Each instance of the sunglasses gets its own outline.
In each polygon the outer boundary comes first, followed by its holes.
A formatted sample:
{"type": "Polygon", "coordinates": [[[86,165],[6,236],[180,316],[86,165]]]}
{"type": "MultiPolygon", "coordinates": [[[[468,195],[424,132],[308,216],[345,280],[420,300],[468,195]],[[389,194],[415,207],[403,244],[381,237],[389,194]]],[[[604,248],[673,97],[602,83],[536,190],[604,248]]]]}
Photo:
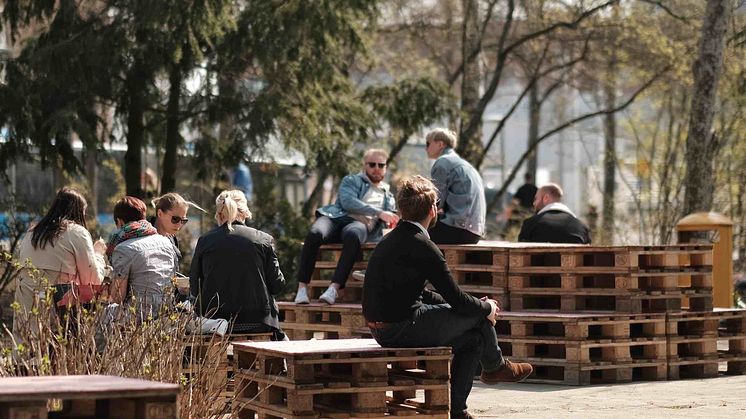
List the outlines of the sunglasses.
{"type": "Polygon", "coordinates": [[[371,168],[373,168],[377,167],[381,169],[385,168],[387,165],[387,163],[386,163],[367,162],[366,161],[367,166],[371,168]]]}
{"type": "Polygon", "coordinates": [[[171,218],[171,223],[174,224],[180,224],[185,225],[189,220],[188,218],[184,218],[174,215],[172,215],[171,218]]]}

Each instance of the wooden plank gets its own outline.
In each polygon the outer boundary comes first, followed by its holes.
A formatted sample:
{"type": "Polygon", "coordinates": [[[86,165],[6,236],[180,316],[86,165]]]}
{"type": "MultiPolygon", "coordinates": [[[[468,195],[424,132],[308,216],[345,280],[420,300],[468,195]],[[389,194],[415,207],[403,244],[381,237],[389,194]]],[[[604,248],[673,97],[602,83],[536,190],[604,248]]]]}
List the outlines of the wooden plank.
{"type": "Polygon", "coordinates": [[[0,402],[32,401],[52,398],[65,399],[81,399],[151,397],[175,397],[179,391],[179,386],[175,384],[163,383],[144,380],[111,376],[95,375],[69,375],[67,376],[9,377],[0,379],[0,402]]]}

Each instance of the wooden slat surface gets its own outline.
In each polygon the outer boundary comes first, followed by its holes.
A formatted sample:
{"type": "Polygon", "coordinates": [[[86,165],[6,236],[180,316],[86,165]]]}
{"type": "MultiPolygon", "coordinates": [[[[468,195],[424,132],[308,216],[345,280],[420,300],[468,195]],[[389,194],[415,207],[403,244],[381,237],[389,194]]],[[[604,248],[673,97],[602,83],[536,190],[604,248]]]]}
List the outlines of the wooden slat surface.
{"type": "Polygon", "coordinates": [[[112,376],[92,375],[70,375],[68,376],[12,377],[0,379],[0,402],[34,401],[45,400],[50,398],[69,399],[108,399],[117,398],[177,396],[180,387],[175,384],[112,376]]]}
{"type": "Polygon", "coordinates": [[[410,351],[431,351],[435,353],[450,353],[450,347],[429,347],[407,348],[383,348],[373,339],[341,339],[337,340],[319,340],[297,341],[265,342],[242,342],[234,343],[234,352],[243,349],[254,352],[269,353],[286,356],[305,355],[321,355],[337,353],[348,353],[363,354],[367,357],[373,356],[378,354],[383,355],[393,352],[400,351],[405,352],[410,351]]]}

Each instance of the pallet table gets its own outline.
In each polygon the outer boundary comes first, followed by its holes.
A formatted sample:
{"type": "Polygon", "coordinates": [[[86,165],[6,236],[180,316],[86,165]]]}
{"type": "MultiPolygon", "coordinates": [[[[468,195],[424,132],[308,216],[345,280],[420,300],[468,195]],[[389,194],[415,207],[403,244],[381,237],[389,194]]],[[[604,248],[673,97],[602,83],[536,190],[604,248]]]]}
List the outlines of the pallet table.
{"type": "Polygon", "coordinates": [[[0,418],[48,418],[47,405],[49,400],[62,400],[62,410],[51,413],[48,417],[65,418],[95,418],[174,419],[178,418],[177,398],[179,390],[179,385],[136,379],[96,375],[73,375],[65,376],[12,377],[0,379],[0,418]]]}
{"type": "Polygon", "coordinates": [[[451,350],[447,347],[423,348],[382,348],[373,339],[342,339],[338,340],[238,343],[233,346],[238,361],[236,399],[241,405],[238,417],[247,418],[257,414],[259,418],[308,418],[326,416],[343,418],[352,417],[385,417],[404,414],[425,418],[447,418],[450,405],[449,374],[451,350]],[[414,400],[417,390],[424,390],[424,400],[414,400]]]}

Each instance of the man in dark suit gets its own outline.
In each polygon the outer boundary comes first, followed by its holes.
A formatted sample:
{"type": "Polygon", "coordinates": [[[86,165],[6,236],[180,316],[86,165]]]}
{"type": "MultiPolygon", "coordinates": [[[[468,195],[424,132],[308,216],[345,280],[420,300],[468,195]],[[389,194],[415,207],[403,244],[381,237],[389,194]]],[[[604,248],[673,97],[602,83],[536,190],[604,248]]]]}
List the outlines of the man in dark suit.
{"type": "Polygon", "coordinates": [[[487,384],[522,381],[534,370],[530,364],[510,362],[504,359],[498,344],[494,326],[499,310],[496,300],[484,298],[480,300],[462,291],[456,283],[447,266],[443,254],[430,238],[427,230],[437,219],[437,192],[432,182],[420,176],[403,179],[398,188],[397,201],[401,214],[401,222],[378,244],[369,261],[363,289],[363,313],[374,338],[384,347],[451,346],[454,354],[451,370],[451,418],[470,418],[466,404],[479,363],[482,367],[481,380],[487,384]],[[424,289],[428,280],[436,291],[424,289]]]}
{"type": "Polygon", "coordinates": [[[581,221],[575,215],[568,207],[561,202],[563,194],[562,188],[555,184],[548,184],[539,188],[535,196],[533,204],[536,214],[523,222],[518,240],[522,242],[539,242],[585,244],[591,244],[590,229],[581,221]]]}

